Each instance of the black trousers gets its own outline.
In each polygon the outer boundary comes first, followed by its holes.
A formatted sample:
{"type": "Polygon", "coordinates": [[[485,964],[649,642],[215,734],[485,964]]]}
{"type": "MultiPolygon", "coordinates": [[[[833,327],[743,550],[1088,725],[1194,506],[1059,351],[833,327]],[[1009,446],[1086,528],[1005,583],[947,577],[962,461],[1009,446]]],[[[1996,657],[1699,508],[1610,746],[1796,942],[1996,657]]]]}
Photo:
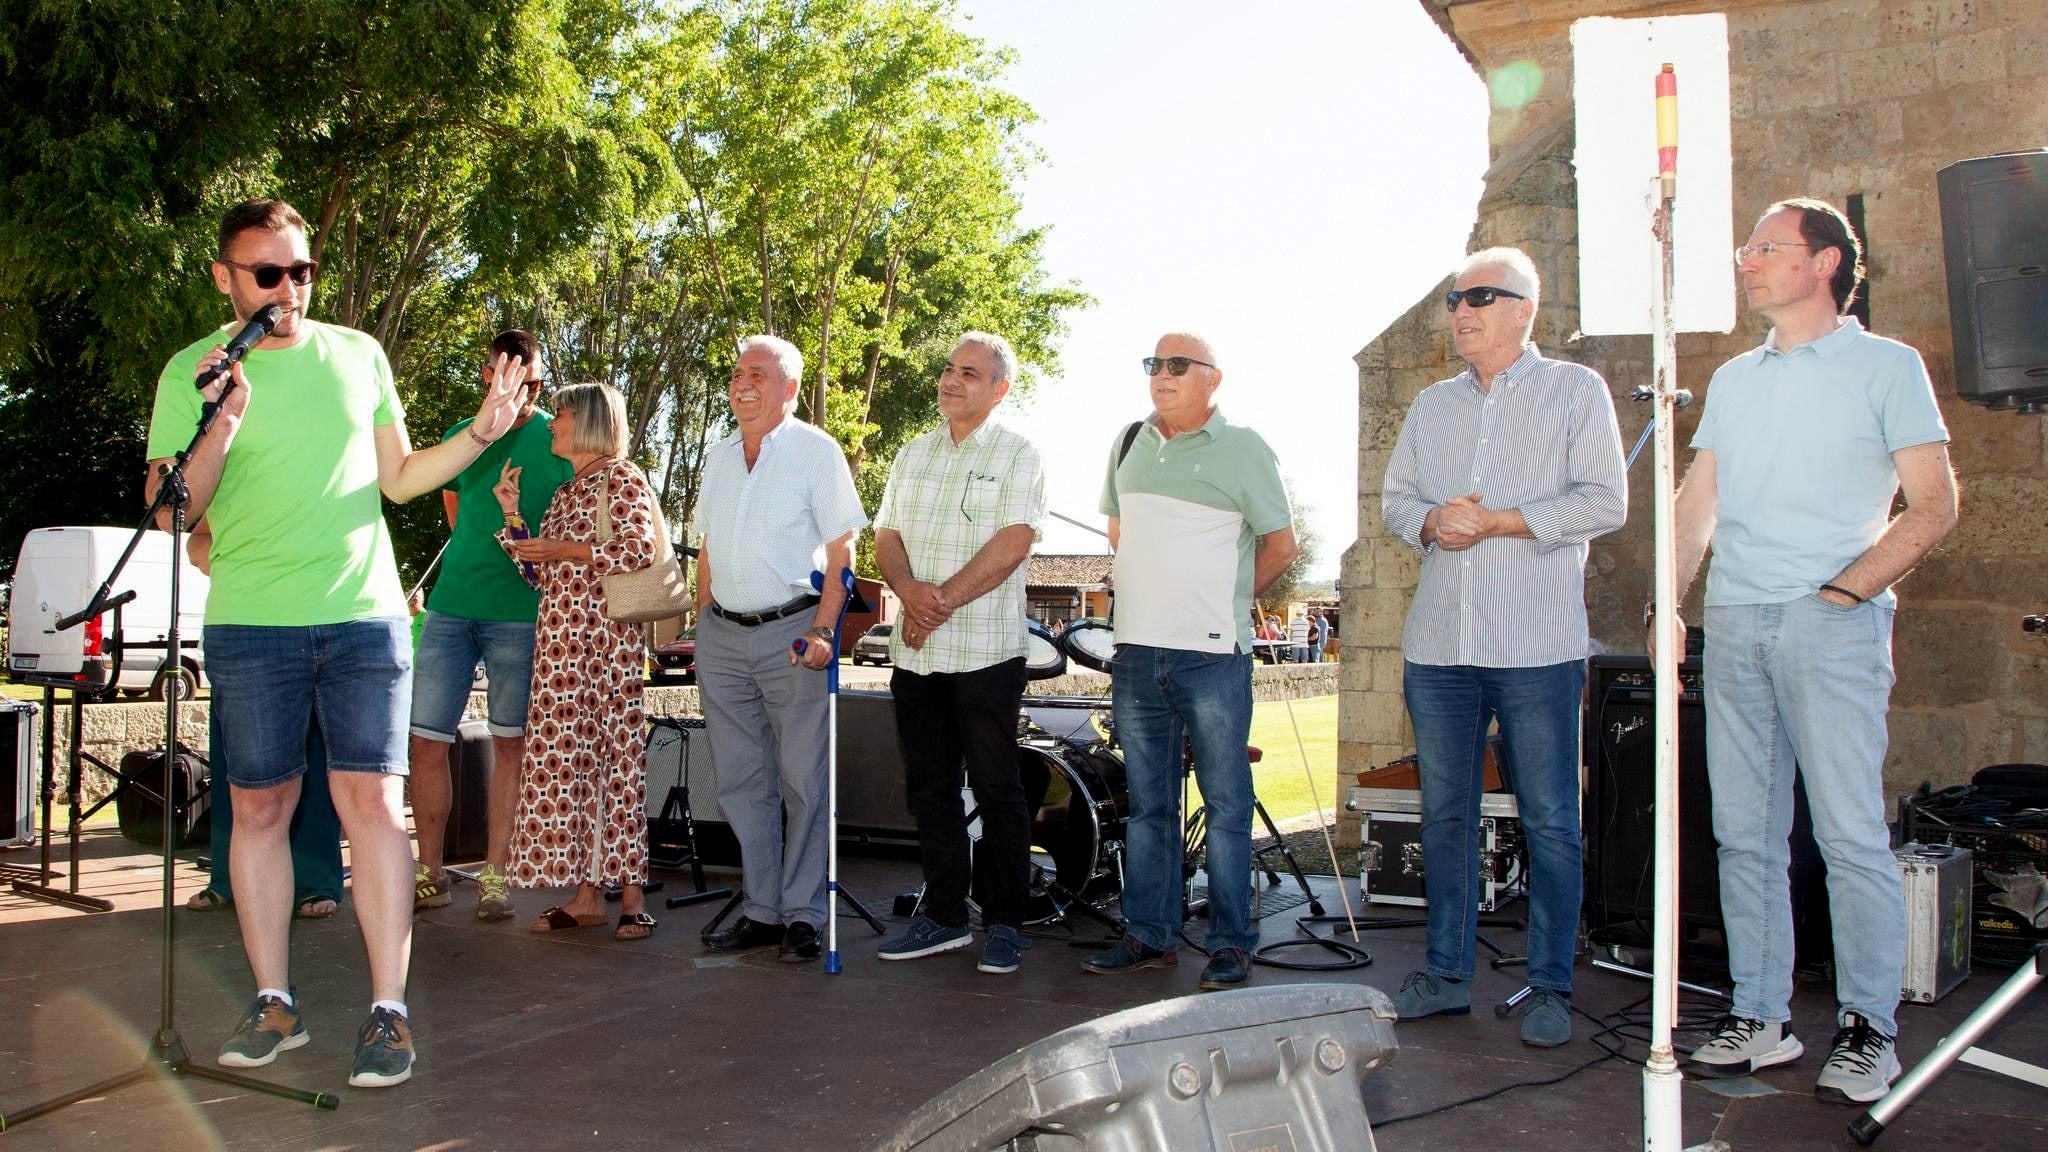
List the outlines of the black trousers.
{"type": "Polygon", "coordinates": [[[985,924],[1021,927],[1028,881],[1030,822],[1019,771],[1017,732],[1019,706],[1026,679],[1022,657],[968,672],[920,675],[897,668],[891,678],[896,724],[905,767],[908,805],[917,825],[926,890],[925,915],[942,926],[955,927],[968,924],[967,900],[975,871],[983,876],[982,909],[985,924]],[[967,815],[961,797],[963,762],[966,782],[972,790],[981,823],[978,870],[970,856],[967,815]]]}

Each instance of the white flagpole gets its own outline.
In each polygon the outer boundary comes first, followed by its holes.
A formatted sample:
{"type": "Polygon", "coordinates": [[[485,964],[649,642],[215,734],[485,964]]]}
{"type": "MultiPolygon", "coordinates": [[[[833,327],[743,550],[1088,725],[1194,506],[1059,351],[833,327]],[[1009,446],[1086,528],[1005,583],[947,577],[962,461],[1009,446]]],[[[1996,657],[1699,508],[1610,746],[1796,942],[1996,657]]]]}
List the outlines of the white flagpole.
{"type": "Polygon", "coordinates": [[[1678,393],[1673,261],[1677,139],[1676,80],[1671,64],[1664,64],[1656,82],[1660,197],[1655,227],[1661,257],[1655,292],[1652,506],[1654,521],[1654,624],[1653,663],[1655,686],[1655,765],[1652,1031],[1643,1082],[1645,1152],[1679,1152],[1682,1148],[1681,1079],[1672,1040],[1677,1008],[1678,852],[1677,665],[1680,658],[1668,622],[1676,618],[1674,505],[1675,471],[1673,424],[1678,393]]]}

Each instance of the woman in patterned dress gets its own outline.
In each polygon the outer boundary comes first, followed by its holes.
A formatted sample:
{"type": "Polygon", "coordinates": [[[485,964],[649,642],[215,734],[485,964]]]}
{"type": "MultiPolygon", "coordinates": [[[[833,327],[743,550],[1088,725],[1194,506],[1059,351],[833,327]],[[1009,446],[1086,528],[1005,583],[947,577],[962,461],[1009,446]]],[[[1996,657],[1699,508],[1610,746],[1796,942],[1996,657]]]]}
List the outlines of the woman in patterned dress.
{"type": "Polygon", "coordinates": [[[520,808],[512,839],[510,883],[522,887],[576,887],[572,900],[547,910],[531,926],[536,934],[607,923],[603,888],[622,886],[621,915],[614,935],[623,941],[649,937],[656,923],[645,911],[643,887],[647,877],[645,751],[642,713],[644,646],[641,626],[607,619],[601,576],[648,567],[654,557],[653,494],[640,470],[625,459],[627,429],[623,397],[606,384],[580,384],[561,389],[554,398],[551,451],[576,467],[574,477],[557,490],[541,523],[530,535],[518,514],[519,468],[508,464],[494,492],[508,520],[499,541],[541,591],[520,808]],[[597,512],[599,499],[608,500],[612,539],[600,543],[597,512]]]}

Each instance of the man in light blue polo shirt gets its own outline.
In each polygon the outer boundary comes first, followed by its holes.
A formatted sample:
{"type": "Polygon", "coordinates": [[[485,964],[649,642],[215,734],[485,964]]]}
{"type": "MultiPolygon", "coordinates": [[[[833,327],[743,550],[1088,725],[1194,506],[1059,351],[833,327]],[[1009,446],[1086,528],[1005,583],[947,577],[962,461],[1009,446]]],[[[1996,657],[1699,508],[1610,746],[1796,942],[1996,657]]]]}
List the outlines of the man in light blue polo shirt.
{"type": "Polygon", "coordinates": [[[1251,815],[1254,801],[1247,750],[1251,713],[1249,614],[1254,597],[1274,581],[1298,553],[1287,494],[1273,452],[1255,431],[1228,423],[1211,401],[1224,376],[1212,348],[1198,336],[1172,332],[1143,360],[1156,412],[1113,444],[1100,506],[1108,520],[1114,563],[1116,649],[1112,667],[1113,706],[1127,769],[1130,805],[1122,902],[1127,934],[1118,945],[1083,961],[1088,972],[1111,973],[1176,964],[1183,909],[1179,775],[1183,733],[1193,744],[1196,776],[1206,808],[1209,919],[1202,990],[1243,985],[1257,935],[1249,920],[1251,815]]]}
{"type": "MultiPolygon", "coordinates": [[[[1948,437],[1925,367],[1915,349],[1868,333],[1846,312],[1863,277],[1860,245],[1839,211],[1819,200],[1795,199],[1772,204],[1736,256],[1748,306],[1773,324],[1765,344],[1724,364],[1713,376],[1693,446],[1697,453],[1677,500],[1677,575],[1682,594],[1713,545],[1705,599],[1707,744],[1733,1002],[1716,1035],[1690,1057],[1692,1071],[1733,1076],[1796,1060],[1804,1051],[1789,1026],[1793,946],[1788,874],[1793,775],[1803,776],[1827,873],[1834,932],[1838,1029],[1815,1089],[1823,1099],[1867,1103],[1881,1098],[1900,1071],[1894,1038],[1906,926],[1900,879],[1888,842],[1883,781],[1895,597],[1891,590],[1956,524],[1958,499],[1945,445],[1948,437]],[[1893,498],[1903,489],[1907,508],[1893,517],[1893,498]]],[[[1665,642],[1682,642],[1682,621],[1674,621],[1665,642]]]]}

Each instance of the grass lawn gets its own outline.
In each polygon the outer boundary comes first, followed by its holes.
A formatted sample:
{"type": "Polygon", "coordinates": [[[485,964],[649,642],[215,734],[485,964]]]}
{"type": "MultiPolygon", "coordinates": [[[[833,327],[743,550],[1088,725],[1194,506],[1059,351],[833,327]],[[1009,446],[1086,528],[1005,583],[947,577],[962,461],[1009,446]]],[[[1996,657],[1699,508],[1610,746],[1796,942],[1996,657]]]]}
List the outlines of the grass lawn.
{"type": "MultiPolygon", "coordinates": [[[[1332,695],[1291,702],[1294,722],[1299,725],[1300,743],[1289,718],[1289,702],[1258,703],[1254,707],[1250,744],[1263,750],[1263,760],[1252,767],[1255,793],[1277,824],[1314,811],[1308,774],[1303,770],[1303,751],[1323,808],[1336,808],[1342,801],[1335,793],[1338,696],[1332,695]]],[[[1254,836],[1265,834],[1254,817],[1254,836]]]]}

